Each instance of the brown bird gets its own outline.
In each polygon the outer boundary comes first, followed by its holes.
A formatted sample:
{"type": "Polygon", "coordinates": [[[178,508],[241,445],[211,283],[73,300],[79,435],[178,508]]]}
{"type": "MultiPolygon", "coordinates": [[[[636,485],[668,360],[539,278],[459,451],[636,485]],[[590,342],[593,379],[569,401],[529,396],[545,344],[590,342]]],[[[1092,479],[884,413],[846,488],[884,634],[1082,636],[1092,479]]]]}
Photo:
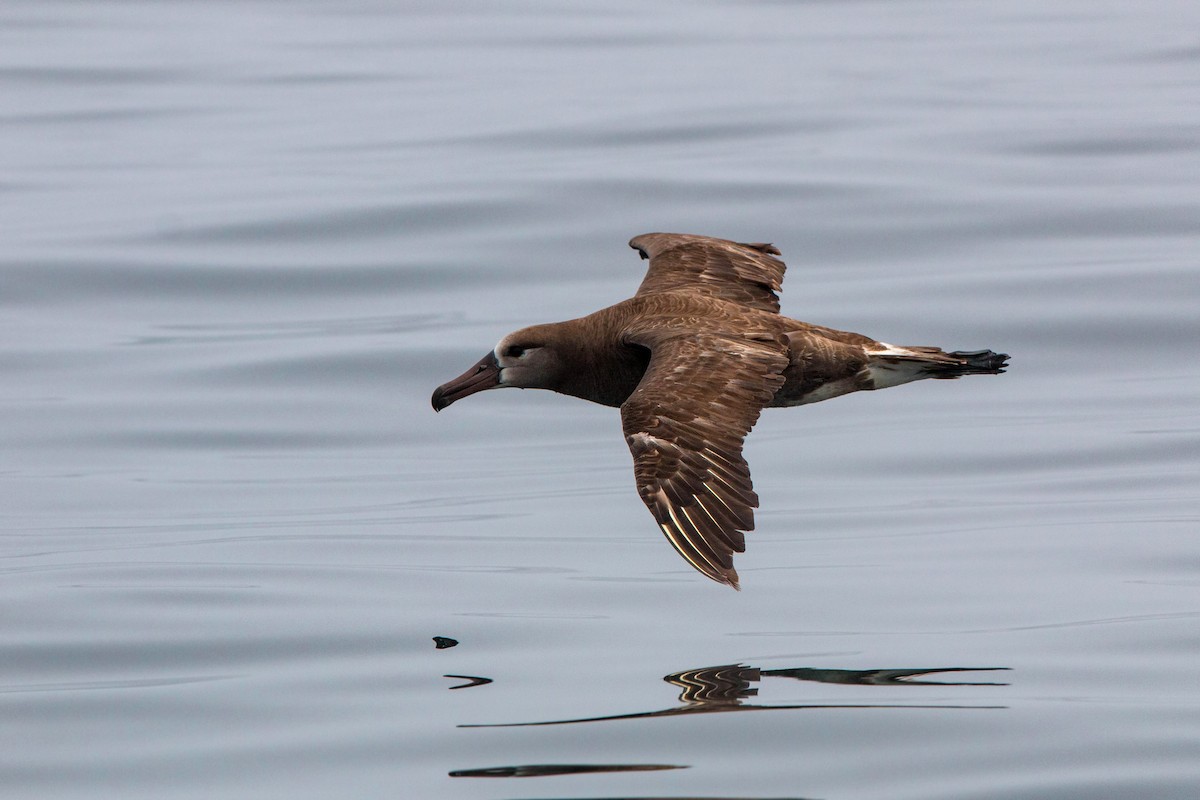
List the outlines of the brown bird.
{"type": "Polygon", "coordinates": [[[742,243],[696,235],[653,233],[635,237],[629,244],[650,262],[647,273],[635,296],[576,320],[530,326],[509,334],[467,372],[435,389],[431,401],[435,412],[470,394],[498,387],[542,388],[620,409],[625,437],[632,454],[638,492],[671,544],[697,570],[715,581],[739,588],[732,554],[745,551],[744,532],[754,529],[753,510],[759,504],[742,451],[744,439],[765,407],[788,407],[825,400],[855,391],[885,388],[917,380],[1003,373],[1009,356],[988,350],[947,352],[935,347],[899,347],[859,335],[782,317],[778,297],[785,269],[779,250],[767,243],[742,243]]]}

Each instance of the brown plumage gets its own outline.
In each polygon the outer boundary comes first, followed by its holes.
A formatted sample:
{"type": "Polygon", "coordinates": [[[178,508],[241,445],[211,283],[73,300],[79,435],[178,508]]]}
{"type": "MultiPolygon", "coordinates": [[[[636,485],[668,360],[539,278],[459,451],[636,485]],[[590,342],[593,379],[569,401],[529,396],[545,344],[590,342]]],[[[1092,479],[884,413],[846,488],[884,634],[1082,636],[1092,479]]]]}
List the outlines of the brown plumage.
{"type": "Polygon", "coordinates": [[[947,352],[935,347],[896,347],[862,335],[804,323],[780,315],[778,295],[786,266],[770,243],[740,243],[696,235],[653,233],[635,237],[629,244],[650,262],[647,274],[634,297],[576,320],[531,326],[510,334],[465,374],[435,389],[431,403],[437,411],[470,394],[495,387],[544,388],[621,409],[622,426],[633,457],[636,489],[672,545],[698,572],[738,589],[732,554],[745,551],[744,533],[753,529],[757,499],[741,447],[764,407],[784,407],[814,402],[860,390],[883,388],[915,380],[1003,373],[1008,356],[987,350],[947,352]]]}

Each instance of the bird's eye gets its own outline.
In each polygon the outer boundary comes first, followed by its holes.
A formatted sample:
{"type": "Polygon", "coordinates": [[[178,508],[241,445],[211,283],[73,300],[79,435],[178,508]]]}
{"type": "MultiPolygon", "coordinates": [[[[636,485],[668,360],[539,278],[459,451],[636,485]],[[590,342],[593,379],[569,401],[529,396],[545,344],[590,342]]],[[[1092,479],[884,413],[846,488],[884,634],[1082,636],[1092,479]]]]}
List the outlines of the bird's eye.
{"type": "Polygon", "coordinates": [[[512,345],[505,350],[505,356],[517,358],[523,356],[527,348],[517,345],[512,345]]]}

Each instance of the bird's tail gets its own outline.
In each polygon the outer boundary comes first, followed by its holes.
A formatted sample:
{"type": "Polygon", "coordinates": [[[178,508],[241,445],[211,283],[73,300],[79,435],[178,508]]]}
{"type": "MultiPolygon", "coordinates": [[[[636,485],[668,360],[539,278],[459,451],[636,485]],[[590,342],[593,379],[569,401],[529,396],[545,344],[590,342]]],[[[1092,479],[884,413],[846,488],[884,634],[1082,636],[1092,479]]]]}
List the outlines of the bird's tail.
{"type": "Polygon", "coordinates": [[[884,345],[883,349],[868,351],[868,370],[876,388],[884,388],[926,378],[945,379],[955,379],[966,375],[1003,373],[1007,366],[1009,355],[987,350],[945,352],[939,348],[922,346],[902,347],[884,345]]]}
{"type": "Polygon", "coordinates": [[[941,354],[952,359],[956,363],[930,365],[930,377],[946,379],[957,378],[964,375],[981,374],[1000,374],[1006,371],[1009,355],[985,349],[972,351],[954,351],[941,354]]]}

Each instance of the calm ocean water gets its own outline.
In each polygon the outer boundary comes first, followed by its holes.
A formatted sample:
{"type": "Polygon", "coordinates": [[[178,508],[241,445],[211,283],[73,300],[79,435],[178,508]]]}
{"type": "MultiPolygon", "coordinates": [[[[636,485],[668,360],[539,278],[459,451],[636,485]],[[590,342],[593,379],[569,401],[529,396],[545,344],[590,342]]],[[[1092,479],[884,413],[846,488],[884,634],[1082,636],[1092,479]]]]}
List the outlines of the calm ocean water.
{"type": "Polygon", "coordinates": [[[1200,5],[1181,2],[513,3],[13,2],[0,6],[0,573],[0,793],[6,798],[887,798],[1194,798],[1200,796],[1200,372],[1195,355],[1200,301],[1200,5]],[[788,315],[901,343],[1004,350],[1014,358],[1008,375],[912,385],[764,415],[746,446],[762,505],[734,593],[697,575],[667,546],[636,495],[616,412],[543,392],[489,392],[434,416],[428,396],[517,326],[581,315],[632,294],[645,268],[624,242],[653,229],[776,242],[790,265],[782,299],[788,315]]]}

